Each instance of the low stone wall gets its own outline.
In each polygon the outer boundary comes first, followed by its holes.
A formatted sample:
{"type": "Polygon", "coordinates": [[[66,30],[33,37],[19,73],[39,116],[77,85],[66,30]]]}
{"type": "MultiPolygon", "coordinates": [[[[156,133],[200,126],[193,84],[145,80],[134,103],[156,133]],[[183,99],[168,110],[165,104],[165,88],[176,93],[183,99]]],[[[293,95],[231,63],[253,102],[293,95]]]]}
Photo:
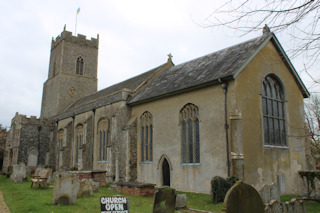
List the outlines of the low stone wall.
{"type": "Polygon", "coordinates": [[[118,182],[117,185],[117,192],[131,195],[138,196],[150,197],[154,196],[154,190],[155,184],[142,183],[136,182],[118,182]]]}

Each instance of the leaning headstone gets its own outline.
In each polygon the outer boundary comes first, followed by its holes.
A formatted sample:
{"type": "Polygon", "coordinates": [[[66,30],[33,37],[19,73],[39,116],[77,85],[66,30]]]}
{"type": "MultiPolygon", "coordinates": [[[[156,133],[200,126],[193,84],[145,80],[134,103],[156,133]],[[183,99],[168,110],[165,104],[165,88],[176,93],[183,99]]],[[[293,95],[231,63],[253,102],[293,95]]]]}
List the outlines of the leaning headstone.
{"type": "Polygon", "coordinates": [[[80,181],[80,185],[77,195],[77,197],[84,196],[84,197],[88,197],[93,195],[93,180],[91,179],[83,179],[80,181]]]}
{"type": "Polygon", "coordinates": [[[271,201],[270,198],[270,190],[269,186],[265,185],[264,185],[259,192],[259,193],[264,204],[266,204],[270,202],[271,201]]]}
{"type": "Polygon", "coordinates": [[[63,172],[61,173],[57,173],[54,178],[55,181],[53,195],[53,204],[60,204],[64,205],[75,204],[80,186],[80,182],[77,176],[73,174],[71,174],[67,172],[63,172]]]}
{"type": "Polygon", "coordinates": [[[224,206],[222,210],[222,212],[229,213],[263,213],[265,207],[259,194],[253,187],[240,181],[239,181],[228,191],[224,201],[224,206]]]}
{"type": "Polygon", "coordinates": [[[282,203],[279,202],[275,200],[273,200],[267,204],[265,208],[265,213],[283,213],[284,211],[282,203]]]}
{"type": "Polygon", "coordinates": [[[186,208],[187,204],[187,198],[186,194],[177,194],[176,197],[176,201],[175,208],[178,209],[186,208]]]}
{"type": "Polygon", "coordinates": [[[270,200],[278,200],[276,201],[280,202],[280,197],[279,186],[278,188],[277,184],[273,183],[270,187],[270,200]]]}
{"type": "Polygon", "coordinates": [[[278,187],[274,182],[271,186],[265,185],[263,186],[259,192],[260,195],[264,204],[266,204],[273,200],[278,200],[276,201],[280,202],[280,196],[278,187]]]}
{"type": "Polygon", "coordinates": [[[13,165],[13,171],[10,177],[11,180],[15,183],[21,183],[26,180],[27,170],[25,164],[22,163],[18,165],[13,165]]]}
{"type": "Polygon", "coordinates": [[[153,213],[173,213],[175,212],[176,194],[175,189],[168,187],[164,187],[156,189],[154,196],[153,213]]]}

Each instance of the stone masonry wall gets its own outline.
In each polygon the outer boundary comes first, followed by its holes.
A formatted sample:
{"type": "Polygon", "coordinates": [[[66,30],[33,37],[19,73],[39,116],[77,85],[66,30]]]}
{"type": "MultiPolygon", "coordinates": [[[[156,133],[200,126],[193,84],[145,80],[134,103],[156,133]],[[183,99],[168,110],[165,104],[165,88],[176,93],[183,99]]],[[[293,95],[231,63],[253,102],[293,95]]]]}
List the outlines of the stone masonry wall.
{"type": "Polygon", "coordinates": [[[83,166],[83,170],[89,170],[93,168],[92,161],[92,157],[93,140],[92,136],[93,132],[93,121],[92,116],[85,122],[87,127],[86,131],[86,143],[82,145],[82,154],[83,166]]]}
{"type": "Polygon", "coordinates": [[[135,181],[137,178],[137,120],[136,120],[128,127],[129,135],[129,139],[128,137],[129,143],[129,160],[130,166],[129,171],[130,181],[135,181]]]}
{"type": "MultiPolygon", "coordinates": [[[[130,116],[131,108],[130,108],[126,106],[121,106],[114,115],[112,119],[112,131],[114,135],[112,135],[112,139],[111,140],[113,148],[113,156],[112,163],[115,167],[116,163],[116,159],[118,159],[119,169],[119,177],[120,181],[126,181],[126,164],[128,160],[126,156],[127,156],[127,151],[126,142],[127,140],[125,132],[125,127],[127,123],[130,116]]],[[[113,171],[116,171],[116,168],[113,168],[113,171]]]]}

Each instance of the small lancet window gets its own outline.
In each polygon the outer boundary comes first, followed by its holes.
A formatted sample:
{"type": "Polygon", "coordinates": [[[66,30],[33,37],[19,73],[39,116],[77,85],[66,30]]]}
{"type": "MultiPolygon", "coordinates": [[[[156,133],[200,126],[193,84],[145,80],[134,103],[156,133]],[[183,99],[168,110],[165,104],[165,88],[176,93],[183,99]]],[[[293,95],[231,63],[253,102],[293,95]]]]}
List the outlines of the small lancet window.
{"type": "Polygon", "coordinates": [[[152,116],[150,112],[145,112],[141,115],[140,119],[141,125],[141,162],[145,162],[147,161],[151,162],[153,157],[153,133],[152,116]]]}
{"type": "Polygon", "coordinates": [[[76,74],[83,75],[84,64],[84,60],[81,56],[77,58],[76,69],[76,74]]]}
{"type": "Polygon", "coordinates": [[[98,124],[98,132],[99,142],[99,146],[98,151],[99,149],[98,157],[98,161],[107,161],[107,152],[109,144],[109,129],[108,120],[104,118],[100,120],[98,124]]]}

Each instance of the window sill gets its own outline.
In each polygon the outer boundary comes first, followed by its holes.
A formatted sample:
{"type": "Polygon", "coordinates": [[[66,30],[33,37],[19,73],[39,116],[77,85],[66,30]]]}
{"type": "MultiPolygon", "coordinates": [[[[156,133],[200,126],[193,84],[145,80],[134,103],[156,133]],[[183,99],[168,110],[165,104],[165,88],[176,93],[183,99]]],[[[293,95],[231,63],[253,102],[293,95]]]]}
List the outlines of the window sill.
{"type": "Polygon", "coordinates": [[[200,163],[183,163],[180,165],[185,166],[200,166],[200,163]]]}
{"type": "Polygon", "coordinates": [[[271,148],[284,149],[289,149],[289,147],[287,146],[271,145],[264,145],[264,148],[271,148]]]}
{"type": "Polygon", "coordinates": [[[140,164],[152,164],[154,162],[150,161],[141,161],[140,164]]]}
{"type": "Polygon", "coordinates": [[[98,165],[100,163],[108,163],[108,161],[102,161],[104,160],[100,161],[97,161],[98,165]]]}

